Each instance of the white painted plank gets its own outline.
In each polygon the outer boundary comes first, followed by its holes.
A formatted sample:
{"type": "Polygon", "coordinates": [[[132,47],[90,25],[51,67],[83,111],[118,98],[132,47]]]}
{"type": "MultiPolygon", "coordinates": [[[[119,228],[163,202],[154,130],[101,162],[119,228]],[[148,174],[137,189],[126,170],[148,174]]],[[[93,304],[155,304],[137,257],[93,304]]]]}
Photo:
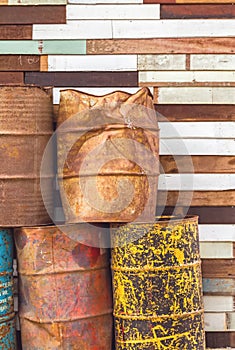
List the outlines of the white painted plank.
{"type": "Polygon", "coordinates": [[[206,312],[205,315],[205,331],[226,331],[227,329],[227,322],[226,314],[225,312],[221,313],[210,313],[206,312]]]}
{"type": "Polygon", "coordinates": [[[137,55],[76,55],[48,55],[48,71],[137,71],[137,55]]]}
{"type": "Polygon", "coordinates": [[[227,314],[227,321],[229,330],[235,330],[235,313],[233,312],[231,312],[227,314]]]}
{"type": "Polygon", "coordinates": [[[196,191],[210,191],[235,190],[235,174],[160,174],[159,179],[159,190],[163,190],[176,191],[180,190],[189,191],[193,190],[196,191]]]}
{"type": "Polygon", "coordinates": [[[235,88],[231,87],[227,88],[228,87],[222,87],[218,88],[212,87],[158,87],[158,103],[167,104],[235,104],[235,88]]]}
{"type": "Polygon", "coordinates": [[[235,54],[228,55],[224,54],[209,54],[205,55],[193,54],[194,55],[190,55],[190,66],[192,70],[235,70],[235,54]]]}
{"type": "MultiPolygon", "coordinates": [[[[231,242],[200,242],[200,255],[202,259],[220,259],[218,258],[225,259],[229,259],[233,258],[233,243],[231,242]]],[[[232,310],[228,310],[224,309],[220,310],[208,310],[207,308],[207,311],[234,311],[232,310]]]]}
{"type": "MultiPolygon", "coordinates": [[[[186,55],[184,54],[180,54],[176,55],[172,54],[163,54],[159,55],[138,55],[138,70],[146,71],[151,70],[155,71],[156,70],[182,70],[186,69],[186,55]]],[[[140,72],[143,74],[144,76],[144,72],[140,72]]]]}
{"type": "Polygon", "coordinates": [[[174,20],[136,20],[132,21],[122,20],[113,20],[113,38],[167,38],[190,37],[216,37],[235,36],[235,20],[231,19],[226,20],[220,19],[201,20],[197,19],[188,19],[184,20],[180,19],[178,20],[172,19],[174,20]]]}
{"type": "MultiPolygon", "coordinates": [[[[59,104],[60,100],[60,91],[63,90],[67,89],[71,89],[84,92],[84,93],[101,96],[107,94],[117,91],[123,91],[132,94],[136,93],[139,89],[139,87],[135,88],[125,87],[116,87],[108,88],[104,87],[98,88],[89,88],[83,87],[79,88],[67,87],[68,88],[62,87],[64,88],[61,87],[57,88],[53,88],[53,103],[55,104],[59,104]]],[[[151,93],[153,94],[153,88],[150,88],[151,93]]]]}
{"type": "MultiPolygon", "coordinates": [[[[172,71],[174,72],[168,71],[147,71],[149,72],[139,71],[139,82],[155,83],[158,82],[190,82],[188,83],[204,82],[208,83],[209,82],[235,82],[235,71],[228,72],[230,71],[172,71]]],[[[168,69],[172,69],[171,67],[168,69]]]]}
{"type": "Polygon", "coordinates": [[[160,135],[162,139],[179,138],[215,138],[219,139],[228,138],[235,138],[235,122],[177,122],[159,122],[160,131],[160,135]]]}
{"type": "Polygon", "coordinates": [[[68,3],[71,4],[90,4],[94,5],[95,4],[143,4],[143,0],[68,0],[68,3]]]}
{"type": "Polygon", "coordinates": [[[233,303],[233,296],[204,296],[203,298],[204,302],[204,306],[205,312],[232,312],[234,308],[233,303]]]}
{"type": "Polygon", "coordinates": [[[235,152],[235,140],[210,139],[199,139],[195,140],[191,139],[183,139],[185,140],[178,139],[172,140],[174,139],[167,139],[163,140],[160,140],[160,155],[216,155],[223,156],[227,155],[234,156],[235,152]]]}
{"type": "Polygon", "coordinates": [[[221,224],[215,225],[210,224],[212,225],[208,225],[204,224],[206,225],[199,225],[199,237],[200,241],[207,241],[205,242],[211,241],[216,242],[214,241],[228,242],[235,242],[235,224],[233,225],[228,224],[226,225],[221,224]]]}
{"type": "Polygon", "coordinates": [[[48,40],[56,39],[61,39],[59,40],[68,39],[104,39],[102,38],[111,39],[112,37],[112,24],[111,20],[107,20],[101,21],[97,20],[91,21],[82,20],[80,21],[71,21],[67,24],[49,24],[45,25],[37,24],[33,25],[33,39],[38,40],[50,39],[48,40]]]}
{"type": "Polygon", "coordinates": [[[145,5],[133,4],[121,5],[117,5],[67,5],[67,19],[72,20],[80,20],[84,19],[88,20],[97,19],[103,20],[108,19],[120,19],[124,20],[129,19],[160,19],[160,4],[154,5],[149,4],[145,5]]]}

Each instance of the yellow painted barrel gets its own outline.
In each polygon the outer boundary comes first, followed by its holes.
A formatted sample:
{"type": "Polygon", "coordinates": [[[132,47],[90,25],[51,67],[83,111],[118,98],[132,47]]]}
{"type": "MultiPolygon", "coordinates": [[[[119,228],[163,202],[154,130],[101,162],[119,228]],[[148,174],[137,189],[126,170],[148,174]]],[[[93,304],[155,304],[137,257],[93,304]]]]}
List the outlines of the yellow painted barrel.
{"type": "Polygon", "coordinates": [[[204,317],[202,294],[201,264],[199,252],[198,231],[198,217],[190,217],[182,219],[161,217],[157,219],[155,223],[135,223],[124,225],[113,224],[111,229],[112,247],[112,263],[114,298],[114,309],[116,344],[116,350],[205,350],[204,317]]]}

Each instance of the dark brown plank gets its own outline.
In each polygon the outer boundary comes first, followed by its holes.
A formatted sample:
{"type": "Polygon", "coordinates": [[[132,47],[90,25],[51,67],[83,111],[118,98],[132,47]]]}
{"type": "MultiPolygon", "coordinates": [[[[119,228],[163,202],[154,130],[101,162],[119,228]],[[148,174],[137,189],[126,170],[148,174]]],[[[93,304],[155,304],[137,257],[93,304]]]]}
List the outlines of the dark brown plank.
{"type": "Polygon", "coordinates": [[[5,6],[0,6],[0,24],[61,24],[66,23],[66,6],[62,5],[62,6],[55,5],[57,6],[50,5],[42,6],[44,5],[36,6],[7,6],[3,5],[5,6]]]}
{"type": "Polygon", "coordinates": [[[165,173],[235,173],[235,157],[231,156],[160,156],[160,163],[165,173]]]}
{"type": "Polygon", "coordinates": [[[226,191],[180,191],[180,199],[179,196],[179,191],[167,191],[167,201],[166,198],[166,191],[158,191],[158,200],[157,202],[159,206],[167,205],[168,206],[174,206],[178,205],[183,207],[188,205],[195,206],[222,206],[227,207],[225,206],[231,205],[235,206],[235,190],[230,190],[226,191]]]}
{"type": "Polygon", "coordinates": [[[192,19],[205,18],[203,19],[210,18],[218,19],[235,18],[235,6],[231,4],[198,4],[184,5],[179,4],[179,5],[161,5],[160,19],[192,19]]]}
{"type": "Polygon", "coordinates": [[[23,72],[0,72],[0,85],[17,84],[23,84],[24,82],[24,76],[23,72]]]}
{"type": "Polygon", "coordinates": [[[186,104],[179,105],[175,104],[167,105],[156,104],[155,108],[157,112],[158,118],[159,121],[163,121],[167,119],[170,121],[213,121],[235,121],[235,105],[184,105],[186,104]]]}
{"type": "Polygon", "coordinates": [[[231,341],[230,332],[206,332],[206,346],[209,348],[222,348],[231,347],[231,341]]]}
{"type": "Polygon", "coordinates": [[[77,87],[132,87],[138,87],[138,72],[122,71],[124,72],[39,72],[41,73],[27,72],[25,74],[25,84],[34,84],[44,86],[53,86],[66,87],[70,86],[77,87]]]}
{"type": "Polygon", "coordinates": [[[172,38],[134,39],[109,39],[87,40],[87,54],[151,54],[184,53],[205,53],[203,54],[210,53],[235,53],[235,37],[216,38],[200,37],[195,38],[172,38]]]}
{"type": "Polygon", "coordinates": [[[32,39],[32,25],[0,25],[0,40],[10,40],[8,39],[15,40],[25,40],[32,39]]]}
{"type": "Polygon", "coordinates": [[[182,215],[198,215],[199,217],[199,222],[202,224],[235,224],[235,207],[230,206],[226,207],[196,207],[190,206],[192,207],[187,207],[177,206],[176,208],[174,207],[163,207],[165,208],[159,207],[157,208],[156,213],[158,215],[172,215],[172,213],[182,215]]]}
{"type": "Polygon", "coordinates": [[[202,259],[202,276],[205,278],[235,278],[235,259],[202,259]]]}
{"type": "Polygon", "coordinates": [[[26,71],[24,70],[33,71],[40,71],[40,57],[35,55],[0,55],[0,69],[3,71],[26,71]]]}

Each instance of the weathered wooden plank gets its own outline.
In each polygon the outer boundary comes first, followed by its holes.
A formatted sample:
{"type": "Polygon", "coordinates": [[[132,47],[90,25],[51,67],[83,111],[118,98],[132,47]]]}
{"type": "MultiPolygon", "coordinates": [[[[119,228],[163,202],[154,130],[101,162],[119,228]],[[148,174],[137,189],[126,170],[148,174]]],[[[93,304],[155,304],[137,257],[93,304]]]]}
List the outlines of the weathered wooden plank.
{"type": "Polygon", "coordinates": [[[220,156],[222,157],[214,156],[160,156],[160,163],[165,173],[169,174],[170,173],[235,173],[235,161],[234,156],[220,156]]]}
{"type": "Polygon", "coordinates": [[[191,63],[191,69],[194,70],[234,70],[235,68],[235,54],[227,55],[215,55],[217,54],[211,55],[213,54],[205,55],[201,55],[197,54],[197,55],[193,54],[190,58],[191,60],[190,65],[191,63]]]}
{"type": "Polygon", "coordinates": [[[11,84],[23,84],[24,82],[24,76],[23,72],[11,72],[7,71],[9,72],[0,72],[0,84],[6,85],[11,84]]]}
{"type": "Polygon", "coordinates": [[[167,215],[180,215],[195,215],[199,216],[199,220],[200,224],[235,224],[235,218],[234,207],[230,206],[225,207],[221,206],[214,207],[212,206],[208,207],[200,206],[195,207],[191,206],[190,207],[186,206],[186,207],[181,206],[173,207],[162,207],[160,206],[156,208],[157,215],[167,215]]]}
{"type": "MultiPolygon", "coordinates": [[[[231,242],[200,242],[200,254],[201,258],[212,259],[220,258],[224,259],[229,258],[234,258],[233,249],[233,243],[231,242]]],[[[218,310],[208,310],[207,308],[207,311],[220,311],[218,310]]],[[[232,310],[225,310],[225,309],[221,311],[234,311],[232,310]]]]}
{"type": "MultiPolygon", "coordinates": [[[[32,39],[32,26],[30,25],[0,25],[0,40],[10,40],[8,39],[15,40],[20,40],[25,39],[27,40],[32,39]]],[[[1,48],[1,44],[0,46],[1,48]]]]}
{"type": "Polygon", "coordinates": [[[143,3],[148,4],[146,3],[153,4],[158,3],[163,4],[180,3],[190,4],[191,3],[217,3],[221,4],[226,3],[233,3],[233,0],[143,0],[143,3]]]}
{"type": "Polygon", "coordinates": [[[235,346],[235,342],[233,340],[235,337],[235,332],[227,332],[223,331],[225,332],[206,332],[206,343],[208,348],[216,349],[219,348],[223,348],[227,349],[227,347],[231,347],[235,346]]]}
{"type": "Polygon", "coordinates": [[[179,138],[210,138],[222,139],[235,138],[235,122],[196,122],[198,123],[192,122],[159,122],[160,132],[162,139],[179,138]]]}
{"type": "Polygon", "coordinates": [[[54,55],[52,56],[48,56],[48,71],[102,71],[137,71],[137,55],[98,55],[79,55],[81,56],[73,55],[54,55]]]}
{"type": "Polygon", "coordinates": [[[165,71],[166,70],[185,70],[186,68],[186,55],[182,54],[183,55],[164,54],[166,55],[138,55],[138,70],[144,70],[142,71],[149,70],[157,70],[157,71],[161,70],[165,71]]]}
{"type": "Polygon", "coordinates": [[[202,53],[200,54],[207,53],[221,53],[221,54],[234,52],[235,38],[230,37],[216,38],[199,37],[195,38],[169,38],[163,39],[159,38],[145,39],[136,39],[112,40],[108,39],[104,40],[87,40],[87,53],[90,54],[163,54],[202,53]]]}
{"type": "MultiPolygon", "coordinates": [[[[223,191],[234,190],[234,197],[235,195],[235,174],[160,174],[159,179],[159,185],[158,183],[159,190],[178,191],[193,191],[191,190],[198,191],[223,191]]],[[[223,195],[221,192],[221,196],[223,195]]]]}
{"type": "Polygon", "coordinates": [[[154,89],[154,102],[162,104],[235,104],[235,87],[160,87],[154,89]]]}
{"type": "Polygon", "coordinates": [[[107,6],[105,3],[100,5],[67,5],[67,20],[90,20],[97,19],[101,20],[112,19],[120,19],[124,20],[129,19],[160,19],[160,4],[154,5],[143,5],[141,6],[133,4],[125,5],[120,4],[118,5],[111,5],[107,6]]]}
{"type": "Polygon", "coordinates": [[[235,280],[233,279],[212,278],[203,278],[203,291],[204,295],[230,295],[235,296],[235,280]]]}
{"type": "Polygon", "coordinates": [[[9,6],[1,6],[0,11],[0,24],[61,24],[66,23],[66,6],[58,6],[48,5],[46,6],[9,6]]]}
{"type": "Polygon", "coordinates": [[[234,297],[232,296],[204,296],[203,298],[204,302],[204,306],[205,312],[231,312],[235,311],[234,308],[234,297]]]}
{"type": "Polygon", "coordinates": [[[224,331],[228,330],[227,318],[227,314],[225,312],[223,313],[205,313],[205,317],[204,315],[205,321],[205,329],[207,332],[210,331],[224,331]]]}
{"type": "Polygon", "coordinates": [[[191,205],[192,206],[223,206],[225,207],[229,205],[235,205],[235,191],[179,191],[158,191],[158,199],[157,203],[160,207],[165,205],[168,206],[181,206],[183,207],[191,205]]]}
{"type": "Polygon", "coordinates": [[[38,41],[26,40],[19,40],[21,41],[15,40],[1,40],[0,43],[0,54],[11,55],[36,55],[39,53],[38,46],[38,41]]]}
{"type": "Polygon", "coordinates": [[[122,86],[131,87],[138,87],[138,76],[137,72],[132,72],[126,71],[128,72],[40,72],[36,73],[32,72],[25,72],[25,84],[36,84],[42,86],[52,86],[65,87],[69,86],[78,87],[124,87],[122,86]]]}
{"type": "Polygon", "coordinates": [[[113,39],[130,38],[167,38],[190,37],[214,37],[235,36],[235,27],[231,21],[226,19],[225,20],[221,19],[200,20],[196,19],[188,19],[184,20],[135,20],[131,21],[127,20],[112,20],[113,28],[113,39]]]}
{"type": "Polygon", "coordinates": [[[215,86],[223,86],[227,85],[231,86],[235,86],[235,72],[233,71],[198,71],[156,71],[139,71],[139,79],[140,85],[153,86],[174,86],[187,85],[183,83],[188,83],[187,86],[215,86]],[[234,83],[232,84],[225,84],[227,83],[234,83]]]}
{"type": "Polygon", "coordinates": [[[90,4],[94,5],[99,4],[142,4],[143,2],[143,0],[68,0],[68,3],[71,4],[90,4]]]}
{"type": "Polygon", "coordinates": [[[202,262],[202,273],[204,278],[235,278],[235,259],[203,259],[202,262]]]}
{"type": "MultiPolygon", "coordinates": [[[[24,5],[60,5],[66,5],[67,1],[65,0],[8,0],[8,5],[19,5],[17,6],[24,5]]],[[[5,4],[5,0],[0,0],[0,4],[5,4]]]]}
{"type": "MultiPolygon", "coordinates": [[[[107,94],[111,93],[118,90],[119,91],[123,91],[132,94],[136,93],[139,89],[139,87],[115,87],[109,88],[105,87],[91,88],[86,88],[82,87],[78,88],[70,87],[66,87],[69,89],[73,89],[81,91],[88,94],[101,96],[107,94]]],[[[63,88],[65,87],[61,88],[54,88],[53,91],[53,102],[55,105],[59,104],[60,98],[60,91],[66,88],[63,88]]],[[[153,89],[150,88],[150,91],[153,92],[153,89]]]]}
{"type": "Polygon", "coordinates": [[[235,140],[211,139],[195,139],[197,140],[190,139],[186,139],[182,140],[178,139],[162,139],[160,142],[160,155],[207,155],[230,156],[234,156],[235,152],[235,140]]]}
{"type": "Polygon", "coordinates": [[[41,25],[39,24],[33,25],[33,40],[42,40],[47,39],[51,40],[56,39],[60,40],[71,39],[101,39],[105,38],[109,39],[112,38],[112,20],[89,20],[91,21],[83,20],[78,21],[68,21],[68,24],[52,25],[41,25]]]}
{"type": "Polygon", "coordinates": [[[160,15],[161,19],[185,19],[200,18],[198,19],[205,18],[235,18],[235,9],[233,5],[229,4],[225,5],[217,4],[193,4],[189,5],[161,5],[161,13],[160,15]]]}
{"type": "Polygon", "coordinates": [[[158,116],[158,120],[161,121],[167,120],[172,121],[235,121],[235,105],[215,105],[191,104],[193,105],[185,104],[179,104],[181,105],[175,104],[156,104],[155,107],[158,116]]]}
{"type": "Polygon", "coordinates": [[[212,241],[213,242],[235,242],[235,225],[223,225],[220,224],[216,225],[199,225],[199,238],[201,242],[205,242],[204,241],[208,242],[212,241]]]}
{"type": "Polygon", "coordinates": [[[40,59],[38,56],[28,55],[0,55],[0,66],[1,71],[26,71],[24,70],[33,71],[39,71],[40,69],[40,59]]]}

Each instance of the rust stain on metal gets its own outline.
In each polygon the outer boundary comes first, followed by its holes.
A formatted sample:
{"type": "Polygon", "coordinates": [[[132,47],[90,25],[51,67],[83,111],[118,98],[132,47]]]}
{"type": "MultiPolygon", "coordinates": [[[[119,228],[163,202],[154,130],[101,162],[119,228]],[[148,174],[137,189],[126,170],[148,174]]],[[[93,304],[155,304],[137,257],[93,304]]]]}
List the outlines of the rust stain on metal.
{"type": "MultiPolygon", "coordinates": [[[[51,226],[38,227],[15,229],[15,239],[18,256],[20,284],[19,290],[20,294],[20,314],[23,349],[28,350],[62,349],[93,350],[111,350],[112,340],[112,309],[111,280],[109,268],[109,255],[107,249],[100,249],[84,245],[68,237],[62,230],[66,230],[66,226],[57,227],[51,226]],[[83,259],[78,258],[79,253],[83,259]]],[[[84,223],[67,228],[76,236],[89,242],[96,229],[91,229],[84,223]]]]}

